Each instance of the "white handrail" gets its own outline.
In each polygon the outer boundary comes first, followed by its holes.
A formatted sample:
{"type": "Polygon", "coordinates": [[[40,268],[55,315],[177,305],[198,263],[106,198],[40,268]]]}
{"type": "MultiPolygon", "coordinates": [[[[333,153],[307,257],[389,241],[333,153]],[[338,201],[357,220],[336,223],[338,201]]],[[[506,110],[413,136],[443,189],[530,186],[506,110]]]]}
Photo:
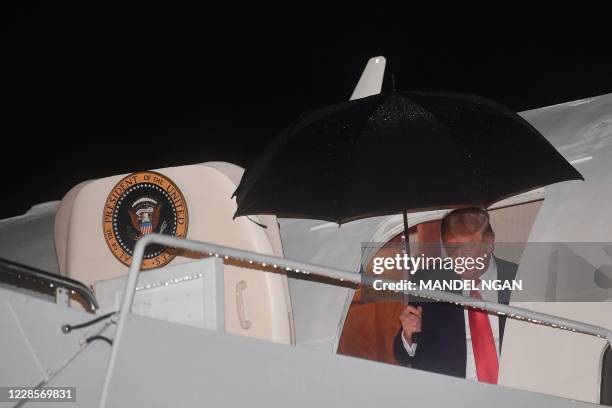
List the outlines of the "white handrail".
{"type": "MultiPolygon", "coordinates": [[[[127,316],[131,310],[138,278],[146,247],[151,244],[158,244],[185,250],[197,252],[227,259],[232,259],[274,270],[316,275],[344,282],[362,283],[362,275],[356,273],[324,266],[306,263],[248,251],[159,234],[148,234],[138,240],[135,247],[117,323],[117,327],[100,401],[99,408],[105,408],[106,404],[108,389],[115,365],[119,347],[123,334],[127,316]]],[[[402,290],[403,293],[442,302],[454,303],[462,306],[478,308],[519,320],[524,320],[530,323],[546,325],[555,328],[595,336],[606,339],[609,344],[612,340],[612,331],[605,328],[513,306],[479,300],[469,297],[441,291],[413,290],[402,290]]]]}

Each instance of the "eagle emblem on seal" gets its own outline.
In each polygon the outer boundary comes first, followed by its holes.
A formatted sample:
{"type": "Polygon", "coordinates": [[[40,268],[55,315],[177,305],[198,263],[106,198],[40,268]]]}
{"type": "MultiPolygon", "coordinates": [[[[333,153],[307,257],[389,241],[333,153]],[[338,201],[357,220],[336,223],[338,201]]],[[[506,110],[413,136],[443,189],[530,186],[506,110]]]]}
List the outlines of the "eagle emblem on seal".
{"type": "Polygon", "coordinates": [[[162,204],[157,202],[154,198],[148,197],[144,197],[136,200],[127,211],[130,217],[131,225],[128,225],[129,233],[136,240],[142,236],[155,232],[163,233],[165,228],[166,222],[161,226],[160,231],[156,231],[160,222],[160,215],[162,207],[162,204]]]}

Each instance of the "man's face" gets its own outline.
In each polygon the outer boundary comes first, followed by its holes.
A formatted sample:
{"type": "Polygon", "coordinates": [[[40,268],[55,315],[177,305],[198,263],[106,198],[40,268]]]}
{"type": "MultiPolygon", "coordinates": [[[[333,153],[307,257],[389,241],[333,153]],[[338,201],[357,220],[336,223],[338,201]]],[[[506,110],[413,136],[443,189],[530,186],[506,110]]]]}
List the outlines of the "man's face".
{"type": "Polygon", "coordinates": [[[475,259],[479,257],[483,258],[484,268],[479,269],[477,265],[470,269],[465,270],[461,277],[465,279],[473,279],[477,278],[485,272],[491,259],[494,246],[494,237],[489,235],[483,236],[482,232],[477,232],[470,234],[459,234],[450,232],[443,237],[443,242],[448,256],[454,259],[461,257],[465,258],[468,257],[475,259]]]}

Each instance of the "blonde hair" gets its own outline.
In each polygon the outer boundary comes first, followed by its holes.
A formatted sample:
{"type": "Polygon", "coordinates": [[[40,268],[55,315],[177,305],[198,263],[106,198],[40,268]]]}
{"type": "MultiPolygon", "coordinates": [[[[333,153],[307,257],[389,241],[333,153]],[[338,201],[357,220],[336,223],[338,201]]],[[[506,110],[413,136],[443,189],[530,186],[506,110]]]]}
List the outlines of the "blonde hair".
{"type": "Polygon", "coordinates": [[[480,231],[483,237],[488,236],[495,236],[494,232],[490,224],[489,216],[486,210],[476,207],[469,207],[467,208],[457,209],[450,212],[444,216],[441,222],[441,237],[443,238],[449,234],[454,235],[466,235],[473,234],[480,231]]]}

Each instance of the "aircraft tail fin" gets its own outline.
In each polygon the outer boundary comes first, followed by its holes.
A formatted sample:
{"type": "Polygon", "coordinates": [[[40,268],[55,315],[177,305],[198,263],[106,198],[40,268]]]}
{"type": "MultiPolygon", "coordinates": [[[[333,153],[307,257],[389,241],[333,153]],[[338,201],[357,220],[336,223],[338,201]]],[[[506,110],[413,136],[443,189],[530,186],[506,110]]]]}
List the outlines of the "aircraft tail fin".
{"type": "Polygon", "coordinates": [[[364,70],[361,75],[359,80],[350,98],[352,100],[380,93],[382,86],[385,68],[386,64],[386,60],[384,56],[377,56],[369,59],[364,70]]]}

